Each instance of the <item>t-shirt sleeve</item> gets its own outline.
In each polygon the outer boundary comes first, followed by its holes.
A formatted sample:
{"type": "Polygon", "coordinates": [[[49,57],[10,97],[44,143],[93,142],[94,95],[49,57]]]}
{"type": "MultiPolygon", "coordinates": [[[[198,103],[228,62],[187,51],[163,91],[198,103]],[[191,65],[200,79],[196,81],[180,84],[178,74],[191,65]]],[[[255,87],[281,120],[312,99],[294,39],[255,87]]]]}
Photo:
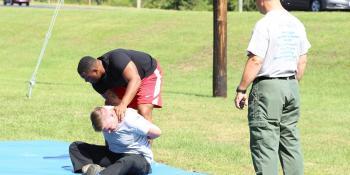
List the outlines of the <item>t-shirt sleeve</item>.
{"type": "Polygon", "coordinates": [[[260,57],[263,59],[265,58],[267,52],[269,41],[268,31],[266,27],[267,26],[265,26],[258,22],[254,28],[249,44],[247,50],[249,55],[249,53],[251,53],[260,57]]]}
{"type": "Polygon", "coordinates": [[[131,109],[127,109],[126,113],[125,114],[125,118],[124,120],[126,125],[134,130],[135,132],[136,133],[140,135],[147,135],[151,127],[152,123],[151,123],[142,116],[135,111],[136,110],[131,109]]]}
{"type": "Polygon", "coordinates": [[[300,47],[300,51],[299,56],[306,54],[311,47],[311,45],[309,41],[308,40],[306,32],[304,26],[302,26],[301,34],[300,47]]]}
{"type": "Polygon", "coordinates": [[[121,73],[123,73],[124,70],[127,65],[131,60],[131,59],[127,54],[120,52],[113,52],[109,57],[110,61],[109,63],[109,67],[110,71],[117,71],[121,73]]]}

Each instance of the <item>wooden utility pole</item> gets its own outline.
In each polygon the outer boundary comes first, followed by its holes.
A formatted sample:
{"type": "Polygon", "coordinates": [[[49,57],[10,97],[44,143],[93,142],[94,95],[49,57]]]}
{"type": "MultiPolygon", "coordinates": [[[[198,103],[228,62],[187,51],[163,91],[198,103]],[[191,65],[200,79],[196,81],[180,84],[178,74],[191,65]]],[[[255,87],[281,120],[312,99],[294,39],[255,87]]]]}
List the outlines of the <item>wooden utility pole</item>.
{"type": "Polygon", "coordinates": [[[227,97],[227,0],[214,0],[214,27],[214,35],[213,66],[213,97],[227,97]]]}

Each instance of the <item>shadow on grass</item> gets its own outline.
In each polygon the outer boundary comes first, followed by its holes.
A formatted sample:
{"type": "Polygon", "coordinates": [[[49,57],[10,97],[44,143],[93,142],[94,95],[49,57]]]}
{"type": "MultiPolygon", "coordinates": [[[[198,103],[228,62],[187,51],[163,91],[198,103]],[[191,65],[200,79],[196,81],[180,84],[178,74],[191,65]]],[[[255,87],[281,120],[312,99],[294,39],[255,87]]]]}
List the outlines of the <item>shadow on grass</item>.
{"type": "MultiPolygon", "coordinates": [[[[36,81],[35,84],[45,85],[54,86],[58,85],[59,86],[74,86],[81,85],[84,83],[73,83],[57,82],[50,82],[40,81],[36,81]]],[[[18,79],[6,79],[0,78],[0,83],[4,83],[2,82],[9,83],[19,83],[23,84],[21,83],[29,84],[29,81],[28,80],[18,79]]]]}
{"type": "Polygon", "coordinates": [[[186,95],[190,96],[203,97],[208,98],[212,98],[213,96],[205,94],[201,94],[189,92],[185,92],[173,91],[163,91],[163,93],[174,94],[186,95]]]}
{"type": "MultiPolygon", "coordinates": [[[[37,81],[36,84],[47,85],[52,85],[67,86],[73,86],[82,85],[82,83],[71,83],[57,82],[47,82],[37,81]]],[[[26,81],[26,83],[29,83],[29,81],[26,81]]]]}
{"type": "MultiPolygon", "coordinates": [[[[50,82],[40,81],[36,81],[35,84],[51,86],[80,86],[84,83],[74,83],[56,82],[50,82]]],[[[188,96],[192,96],[208,98],[213,98],[213,96],[211,95],[206,94],[202,94],[190,92],[172,91],[163,91],[163,93],[174,94],[184,95],[188,96]]],[[[28,80],[18,79],[0,79],[0,85],[2,81],[3,82],[20,83],[30,84],[28,80]]]]}

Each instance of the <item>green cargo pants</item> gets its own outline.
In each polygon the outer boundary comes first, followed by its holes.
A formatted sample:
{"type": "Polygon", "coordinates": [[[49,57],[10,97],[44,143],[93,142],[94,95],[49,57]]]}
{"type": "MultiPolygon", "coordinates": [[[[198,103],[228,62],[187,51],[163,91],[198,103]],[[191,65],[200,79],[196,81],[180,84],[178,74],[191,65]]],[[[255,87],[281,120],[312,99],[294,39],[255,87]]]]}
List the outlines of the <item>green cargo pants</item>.
{"type": "Polygon", "coordinates": [[[255,171],[257,175],[278,175],[278,163],[280,160],[284,175],[303,175],[303,158],[301,150],[301,146],[299,132],[297,127],[297,123],[299,118],[300,105],[299,90],[297,80],[290,80],[271,79],[254,82],[249,96],[248,117],[250,133],[250,148],[255,171]]]}

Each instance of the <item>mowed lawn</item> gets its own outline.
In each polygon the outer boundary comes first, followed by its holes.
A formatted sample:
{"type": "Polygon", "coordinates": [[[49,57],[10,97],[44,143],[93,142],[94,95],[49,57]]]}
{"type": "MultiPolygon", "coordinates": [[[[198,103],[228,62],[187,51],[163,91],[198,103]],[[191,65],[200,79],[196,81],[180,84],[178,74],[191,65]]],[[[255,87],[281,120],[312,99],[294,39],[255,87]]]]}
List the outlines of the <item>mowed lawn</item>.
{"type": "MultiPolygon", "coordinates": [[[[28,81],[34,68],[54,9],[14,8],[0,7],[0,140],[57,140],[69,142],[79,140],[99,144],[103,143],[102,134],[93,132],[89,118],[90,111],[96,106],[104,104],[102,98],[76,74],[76,67],[80,58],[86,55],[99,56],[105,52],[119,47],[141,50],[149,53],[158,59],[164,71],[163,99],[164,107],[159,110],[154,110],[154,121],[163,131],[162,136],[154,142],[153,149],[156,161],[184,169],[212,174],[239,175],[254,174],[249,148],[249,134],[247,124],[246,110],[239,111],[233,107],[234,90],[239,81],[246,58],[245,51],[254,24],[262,16],[256,12],[236,13],[228,13],[228,98],[212,98],[212,12],[187,12],[121,8],[71,9],[64,9],[60,12],[42,63],[38,73],[32,99],[26,99],[28,81]]],[[[309,53],[309,61],[305,76],[301,83],[302,115],[299,124],[301,132],[306,175],[344,175],[350,173],[350,56],[349,52],[350,42],[350,25],[348,12],[324,12],[320,13],[294,12],[305,24],[312,47],[309,53]]]]}

